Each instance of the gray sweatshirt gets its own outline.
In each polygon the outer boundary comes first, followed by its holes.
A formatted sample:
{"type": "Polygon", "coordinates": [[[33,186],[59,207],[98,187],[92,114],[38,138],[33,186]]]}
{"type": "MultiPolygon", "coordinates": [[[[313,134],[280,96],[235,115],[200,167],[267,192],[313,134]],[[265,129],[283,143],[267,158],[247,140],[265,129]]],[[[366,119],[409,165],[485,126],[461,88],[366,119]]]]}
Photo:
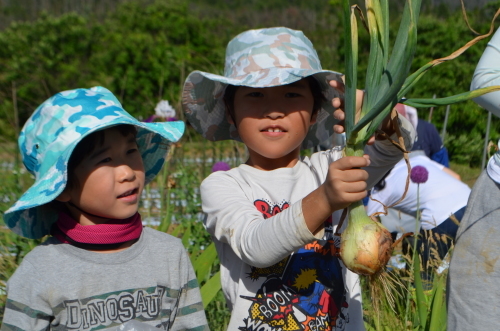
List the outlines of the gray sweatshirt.
{"type": "MultiPolygon", "coordinates": [[[[455,247],[450,264],[447,293],[448,315],[448,330],[452,331],[473,330],[498,330],[500,323],[500,265],[499,261],[500,251],[499,239],[500,231],[500,190],[498,165],[495,160],[498,156],[498,151],[490,160],[487,171],[484,171],[474,184],[467,208],[457,233],[455,247]],[[489,173],[496,168],[497,170],[489,173]]],[[[500,27],[488,44],[475,70],[473,80],[471,84],[471,90],[489,86],[500,85],[500,27]]],[[[495,115],[500,116],[500,92],[492,92],[473,100],[495,115]]]]}
{"type": "Polygon", "coordinates": [[[131,320],[136,320],[157,328],[171,330],[208,330],[207,323],[196,278],[191,264],[186,252],[179,239],[150,228],[144,228],[140,239],[133,245],[125,250],[114,253],[97,253],[78,248],[68,244],[61,244],[56,238],[50,238],[28,254],[8,282],[7,289],[8,296],[1,330],[115,330],[121,324],[131,320]]]}
{"type": "Polygon", "coordinates": [[[500,184],[495,183],[484,170],[473,187],[466,212],[462,220],[457,234],[455,247],[450,264],[447,293],[448,313],[448,330],[459,331],[464,330],[497,330],[500,323],[500,316],[498,312],[500,305],[500,266],[497,262],[500,254],[499,235],[500,210],[498,202],[500,198],[500,184]]]}

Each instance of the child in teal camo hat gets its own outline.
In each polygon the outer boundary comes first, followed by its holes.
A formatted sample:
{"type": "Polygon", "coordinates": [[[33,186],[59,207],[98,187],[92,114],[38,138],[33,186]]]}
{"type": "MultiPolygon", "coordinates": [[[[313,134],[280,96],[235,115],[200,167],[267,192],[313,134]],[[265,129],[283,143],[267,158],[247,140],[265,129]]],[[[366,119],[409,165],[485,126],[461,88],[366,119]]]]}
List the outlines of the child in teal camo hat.
{"type": "MultiPolygon", "coordinates": [[[[342,120],[344,116],[340,108],[343,85],[340,73],[322,69],[316,51],[302,32],[281,27],[246,31],[235,37],[227,46],[225,71],[223,76],[197,71],[192,72],[186,79],[183,94],[183,107],[190,124],[206,138],[215,141],[229,139],[241,141],[247,146],[248,160],[233,170],[213,172],[201,185],[202,207],[206,215],[204,223],[215,242],[221,263],[221,283],[231,314],[228,330],[364,330],[359,278],[344,267],[338,258],[339,238],[334,236],[341,210],[351,203],[365,197],[367,189],[402,158],[402,153],[387,140],[378,140],[366,149],[367,157],[342,157],[342,151],[336,148],[307,157],[300,157],[301,148],[313,147],[330,136],[334,128],[340,133],[344,128],[334,118],[342,120]]],[[[406,144],[411,145],[413,130],[409,122],[404,122],[403,129],[406,144]]],[[[385,129],[388,136],[395,132],[388,120],[385,129]]]]}
{"type": "Polygon", "coordinates": [[[134,328],[138,330],[162,329],[177,330],[195,329],[208,330],[198,285],[189,259],[180,241],[172,236],[143,226],[138,209],[140,196],[145,185],[155,177],[163,166],[170,144],[180,138],[184,130],[183,122],[141,123],[125,111],[114,95],[105,88],[96,87],[89,89],[77,89],[58,93],[39,106],[25,124],[18,139],[25,166],[35,177],[35,182],[4,215],[5,223],[17,234],[30,238],[50,237],[26,256],[7,284],[7,301],[1,330],[40,330],[51,329],[110,330],[134,328]]]}

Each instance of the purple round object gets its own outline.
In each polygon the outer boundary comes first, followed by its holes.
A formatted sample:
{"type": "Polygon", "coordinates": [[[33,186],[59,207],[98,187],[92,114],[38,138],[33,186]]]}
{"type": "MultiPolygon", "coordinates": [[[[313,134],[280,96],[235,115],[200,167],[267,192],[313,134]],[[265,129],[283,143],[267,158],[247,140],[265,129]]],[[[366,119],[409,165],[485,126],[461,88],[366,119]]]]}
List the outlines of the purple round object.
{"type": "Polygon", "coordinates": [[[230,165],[227,163],[223,161],[219,161],[214,164],[212,168],[212,172],[221,171],[227,171],[231,169],[230,165]]]}
{"type": "Polygon", "coordinates": [[[411,171],[410,178],[412,182],[418,184],[425,183],[428,179],[428,170],[423,166],[416,166],[411,169],[411,171]]]}

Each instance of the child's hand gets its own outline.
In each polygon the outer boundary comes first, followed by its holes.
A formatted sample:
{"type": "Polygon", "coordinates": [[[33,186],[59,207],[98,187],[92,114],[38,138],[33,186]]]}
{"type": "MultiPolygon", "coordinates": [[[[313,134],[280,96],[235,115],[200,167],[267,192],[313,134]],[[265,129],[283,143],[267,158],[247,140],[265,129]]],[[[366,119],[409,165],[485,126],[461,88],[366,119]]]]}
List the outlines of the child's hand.
{"type": "MultiPolygon", "coordinates": [[[[334,132],[338,133],[342,133],[345,131],[344,124],[345,114],[343,109],[344,107],[344,100],[339,98],[333,98],[332,103],[333,107],[337,109],[333,113],[334,118],[340,121],[338,124],[334,125],[334,132]]],[[[381,126],[381,131],[385,132],[387,136],[391,136],[395,131],[394,126],[394,122],[397,118],[397,116],[393,119],[390,113],[383,122],[381,126]]],[[[356,101],[356,121],[358,121],[360,114],[364,95],[364,91],[360,90],[357,90],[356,101]]],[[[345,85],[341,82],[333,80],[329,82],[332,87],[338,90],[343,94],[345,90],[345,85]]],[[[376,139],[386,139],[382,136],[372,136],[368,141],[368,146],[374,143],[376,139]]]]}
{"type": "Polygon", "coordinates": [[[353,157],[355,156],[344,157],[331,163],[324,183],[318,188],[305,197],[302,201],[302,210],[307,227],[313,234],[322,229],[325,219],[329,217],[334,211],[342,209],[354,202],[363,199],[367,194],[367,185],[368,173],[364,170],[359,168],[368,166],[370,163],[368,156],[362,157],[353,157]]]}
{"type": "Polygon", "coordinates": [[[354,202],[363,199],[367,194],[367,185],[368,173],[364,170],[359,168],[368,166],[371,162],[366,154],[364,157],[358,157],[352,156],[344,157],[330,164],[328,173],[325,181],[323,184],[325,194],[330,206],[333,211],[342,209],[354,202]]]}
{"type": "MultiPolygon", "coordinates": [[[[338,125],[334,125],[334,131],[337,133],[343,133],[345,129],[344,126],[345,113],[344,112],[344,99],[338,98],[333,98],[332,103],[333,107],[336,109],[333,114],[334,118],[340,121],[338,125]]],[[[360,90],[357,90],[356,100],[356,104],[357,108],[356,111],[356,120],[358,119],[361,111],[362,103],[363,99],[364,91],[360,90]]],[[[341,82],[333,80],[329,82],[330,86],[336,89],[343,94],[345,93],[345,85],[341,82]]]]}

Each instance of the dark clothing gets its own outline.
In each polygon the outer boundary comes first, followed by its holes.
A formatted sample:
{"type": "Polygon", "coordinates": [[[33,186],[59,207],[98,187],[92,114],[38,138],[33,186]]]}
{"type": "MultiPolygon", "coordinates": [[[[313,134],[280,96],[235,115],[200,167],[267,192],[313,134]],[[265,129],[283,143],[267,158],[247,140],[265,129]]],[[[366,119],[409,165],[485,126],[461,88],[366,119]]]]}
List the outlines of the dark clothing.
{"type": "Polygon", "coordinates": [[[447,147],[442,147],[438,152],[434,153],[431,157],[432,160],[445,166],[445,167],[449,167],[449,161],[448,152],[446,148],[447,147]]]}
{"type": "MultiPolygon", "coordinates": [[[[437,226],[430,230],[420,230],[423,239],[422,260],[423,266],[427,265],[427,261],[431,258],[431,254],[437,253],[439,257],[439,260],[443,260],[450,248],[452,243],[454,241],[459,225],[450,217],[437,226]],[[429,235],[433,235],[433,240],[429,240],[429,235]]],[[[458,222],[460,222],[466,209],[466,205],[454,213],[454,216],[458,222]]]]}
{"type": "Polygon", "coordinates": [[[414,143],[412,150],[423,150],[428,157],[437,162],[449,168],[448,154],[446,148],[444,148],[443,143],[439,134],[435,126],[431,123],[421,119],[418,119],[417,132],[417,137],[414,143]]]}

